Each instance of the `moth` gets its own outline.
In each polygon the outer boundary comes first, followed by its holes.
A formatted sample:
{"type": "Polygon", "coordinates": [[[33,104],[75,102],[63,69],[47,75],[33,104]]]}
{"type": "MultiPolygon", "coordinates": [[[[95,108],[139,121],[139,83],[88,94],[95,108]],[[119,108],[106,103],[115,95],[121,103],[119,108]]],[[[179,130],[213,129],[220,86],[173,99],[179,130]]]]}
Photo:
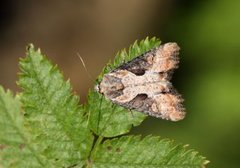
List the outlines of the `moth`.
{"type": "Polygon", "coordinates": [[[97,91],[102,94],[108,99],[114,103],[124,107],[128,109],[134,110],[145,113],[151,116],[168,120],[175,121],[182,120],[185,116],[185,110],[182,104],[183,100],[178,92],[174,88],[170,80],[173,74],[173,70],[178,67],[179,59],[178,55],[180,49],[177,43],[166,43],[143,54],[137,57],[126,63],[124,63],[117,68],[106,74],[105,74],[97,87],[97,91]]]}

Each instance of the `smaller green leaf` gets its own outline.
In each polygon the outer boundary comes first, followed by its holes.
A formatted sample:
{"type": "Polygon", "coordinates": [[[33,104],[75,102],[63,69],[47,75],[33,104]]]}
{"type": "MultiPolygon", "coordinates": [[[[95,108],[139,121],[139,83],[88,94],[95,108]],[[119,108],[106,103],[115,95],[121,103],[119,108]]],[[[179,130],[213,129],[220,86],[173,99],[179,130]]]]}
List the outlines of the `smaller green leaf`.
{"type": "Polygon", "coordinates": [[[176,145],[174,142],[167,139],[160,139],[159,137],[149,136],[142,139],[140,136],[124,136],[119,138],[115,138],[111,140],[107,140],[105,141],[97,147],[91,158],[91,166],[95,168],[157,168],[161,168],[159,167],[168,168],[203,168],[208,162],[205,158],[199,155],[196,151],[192,150],[187,150],[186,146],[180,145],[176,145]]]}
{"type": "MultiPolygon", "coordinates": [[[[140,124],[146,117],[146,115],[142,113],[134,111],[131,111],[122,107],[113,104],[110,100],[106,100],[104,96],[100,94],[95,91],[90,91],[88,97],[87,108],[90,114],[89,118],[89,122],[88,124],[91,129],[98,135],[105,137],[112,137],[124,134],[130,131],[131,128],[140,124]]],[[[97,80],[97,84],[100,82],[104,74],[109,72],[119,66],[123,63],[127,62],[140,55],[160,45],[160,40],[156,38],[147,38],[139,42],[135,41],[135,43],[129,47],[128,53],[124,48],[122,51],[118,52],[113,62],[109,62],[107,66],[103,70],[97,80]]]]}
{"type": "Polygon", "coordinates": [[[20,109],[20,102],[17,97],[15,99],[10,91],[4,92],[3,88],[0,85],[0,167],[6,168],[9,167],[13,168],[26,167],[42,167],[44,162],[45,162],[41,156],[37,155],[33,148],[33,145],[29,141],[26,134],[26,130],[24,130],[23,121],[23,113],[20,109]]]}

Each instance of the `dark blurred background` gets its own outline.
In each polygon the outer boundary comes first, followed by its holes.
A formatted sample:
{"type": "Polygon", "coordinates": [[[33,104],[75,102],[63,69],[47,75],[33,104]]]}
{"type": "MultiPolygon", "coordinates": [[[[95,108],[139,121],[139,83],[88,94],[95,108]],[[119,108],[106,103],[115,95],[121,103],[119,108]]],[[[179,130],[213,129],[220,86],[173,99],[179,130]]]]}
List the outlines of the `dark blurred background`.
{"type": "Polygon", "coordinates": [[[181,47],[181,60],[180,67],[173,76],[173,83],[184,98],[187,111],[187,116],[185,120],[175,123],[149,117],[141,126],[133,129],[133,133],[152,134],[173,139],[184,144],[190,144],[190,148],[194,148],[211,161],[208,167],[213,168],[238,168],[240,164],[240,57],[240,0],[211,0],[207,1],[187,0],[123,0],[119,1],[105,0],[54,0],[50,1],[46,0],[39,1],[29,0],[22,1],[18,0],[0,1],[0,84],[16,92],[19,90],[16,85],[19,57],[25,56],[25,46],[30,42],[41,49],[53,62],[57,64],[64,73],[66,79],[70,78],[73,88],[81,97],[81,102],[85,101],[88,89],[93,87],[93,82],[88,76],[76,54],[78,51],[83,58],[90,74],[95,78],[109,59],[112,59],[118,50],[127,47],[137,39],[142,39],[148,36],[158,36],[163,42],[176,41],[181,47]]]}

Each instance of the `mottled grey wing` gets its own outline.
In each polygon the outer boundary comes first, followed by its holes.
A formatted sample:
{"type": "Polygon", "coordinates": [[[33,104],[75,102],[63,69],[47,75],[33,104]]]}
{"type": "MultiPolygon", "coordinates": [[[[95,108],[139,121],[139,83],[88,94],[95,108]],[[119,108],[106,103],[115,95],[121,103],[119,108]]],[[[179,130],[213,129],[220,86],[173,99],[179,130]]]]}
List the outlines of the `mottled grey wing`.
{"type": "Polygon", "coordinates": [[[150,56],[154,56],[156,53],[157,48],[155,48],[151,50],[139,56],[138,56],[130,61],[126,63],[123,64],[114,70],[112,71],[114,72],[120,70],[127,70],[135,74],[136,75],[143,75],[147,69],[151,68],[152,64],[150,64],[147,60],[148,57],[150,56]]]}
{"type": "Polygon", "coordinates": [[[172,76],[174,69],[178,68],[179,59],[178,54],[179,56],[179,49],[180,49],[176,43],[168,43],[164,45],[160,45],[160,46],[149,51],[139,56],[128,62],[123,64],[111,72],[115,72],[121,70],[127,70],[133,73],[138,76],[142,75],[148,70],[158,73],[159,73],[162,78],[166,80],[170,80],[172,76]],[[156,69],[156,66],[158,66],[161,68],[156,69]],[[158,57],[157,58],[157,59],[154,58],[158,57]]]}

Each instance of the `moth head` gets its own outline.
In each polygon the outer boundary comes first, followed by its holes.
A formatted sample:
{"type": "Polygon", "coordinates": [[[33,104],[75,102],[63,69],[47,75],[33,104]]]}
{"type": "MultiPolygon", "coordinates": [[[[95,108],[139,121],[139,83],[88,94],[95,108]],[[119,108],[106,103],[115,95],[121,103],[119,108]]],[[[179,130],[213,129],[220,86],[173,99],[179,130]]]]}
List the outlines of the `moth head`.
{"type": "Polygon", "coordinates": [[[105,95],[106,97],[111,98],[118,96],[119,96],[120,92],[124,89],[124,87],[121,81],[122,80],[109,74],[105,74],[103,78],[99,85],[97,85],[95,86],[95,90],[105,95]]]}
{"type": "Polygon", "coordinates": [[[96,92],[100,92],[100,89],[98,84],[94,86],[94,89],[96,92]]]}

